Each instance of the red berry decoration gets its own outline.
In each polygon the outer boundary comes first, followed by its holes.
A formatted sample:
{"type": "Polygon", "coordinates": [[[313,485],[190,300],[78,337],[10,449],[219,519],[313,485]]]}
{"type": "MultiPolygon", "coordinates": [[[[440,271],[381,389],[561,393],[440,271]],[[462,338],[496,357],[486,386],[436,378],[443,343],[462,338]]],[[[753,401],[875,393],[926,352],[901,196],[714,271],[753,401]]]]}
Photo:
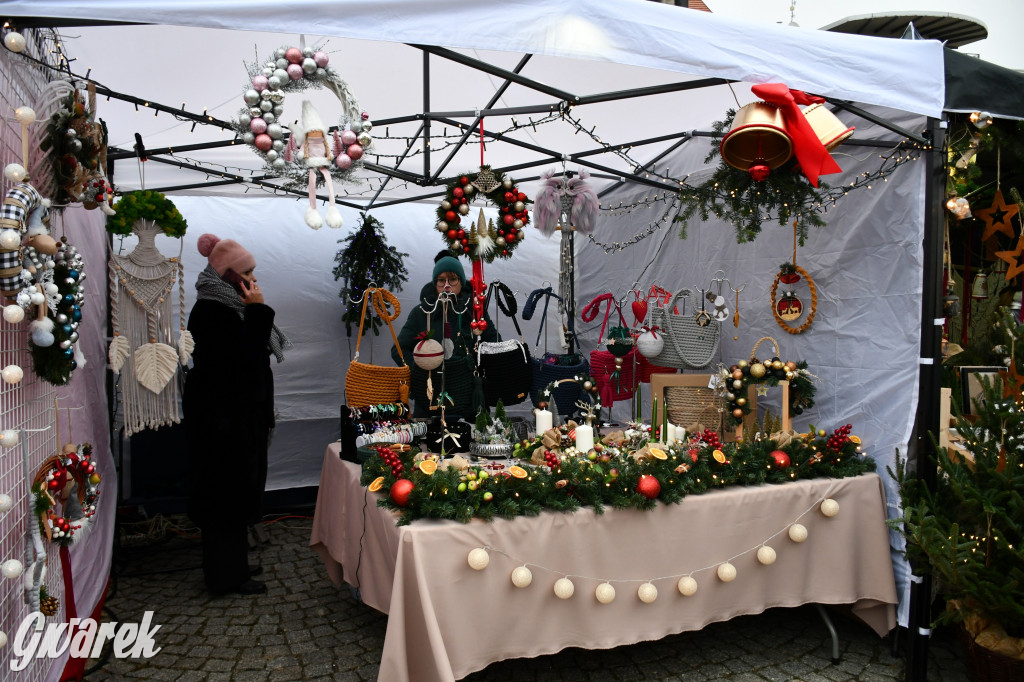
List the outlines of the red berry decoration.
{"type": "Polygon", "coordinates": [[[656,499],[660,493],[661,488],[660,483],[657,478],[651,475],[645,474],[640,476],[636,489],[637,492],[649,499],[656,499]]]}
{"type": "Polygon", "coordinates": [[[390,498],[399,506],[404,507],[408,505],[409,497],[415,486],[409,479],[402,478],[395,481],[390,488],[390,498]]]}

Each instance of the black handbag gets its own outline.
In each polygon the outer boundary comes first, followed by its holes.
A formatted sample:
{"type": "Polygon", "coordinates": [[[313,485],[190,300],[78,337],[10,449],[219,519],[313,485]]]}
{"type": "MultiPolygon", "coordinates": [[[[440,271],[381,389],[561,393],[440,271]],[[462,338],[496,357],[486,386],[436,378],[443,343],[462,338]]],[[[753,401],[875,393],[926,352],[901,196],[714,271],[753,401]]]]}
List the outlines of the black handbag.
{"type": "Polygon", "coordinates": [[[482,379],[485,397],[488,407],[494,407],[500,399],[504,405],[520,404],[529,397],[533,376],[533,366],[531,354],[524,340],[516,315],[518,309],[516,299],[507,285],[495,280],[489,285],[484,308],[490,305],[490,298],[494,295],[498,309],[513,321],[519,340],[514,339],[492,342],[480,342],[477,347],[477,368],[482,379]]]}
{"type": "MultiPolygon", "coordinates": [[[[576,376],[588,376],[591,369],[586,358],[579,350],[580,346],[575,332],[573,319],[568,319],[567,331],[574,342],[573,353],[547,353],[547,337],[545,333],[545,353],[533,358],[533,377],[531,389],[531,398],[535,405],[542,400],[551,403],[549,410],[565,416],[573,414],[576,409],[575,402],[586,398],[581,383],[567,382],[553,390],[551,396],[540,396],[541,391],[552,382],[562,379],[570,379],[576,376]]],[[[550,287],[531,292],[524,306],[523,315],[524,320],[531,320],[540,299],[544,299],[544,306],[536,344],[539,350],[540,336],[544,334],[547,309],[551,298],[561,301],[560,297],[550,287]]]]}

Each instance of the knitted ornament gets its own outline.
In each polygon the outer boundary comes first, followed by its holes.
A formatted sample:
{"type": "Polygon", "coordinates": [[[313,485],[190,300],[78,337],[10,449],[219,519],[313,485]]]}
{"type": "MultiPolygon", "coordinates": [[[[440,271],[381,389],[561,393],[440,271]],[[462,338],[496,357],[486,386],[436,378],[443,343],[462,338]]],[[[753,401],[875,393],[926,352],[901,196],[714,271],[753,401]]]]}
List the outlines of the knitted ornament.
{"type": "Polygon", "coordinates": [[[440,366],[444,358],[444,350],[441,344],[433,338],[425,337],[415,345],[413,353],[415,364],[420,368],[427,371],[433,370],[440,366]]]}
{"type": "Polygon", "coordinates": [[[638,336],[636,342],[638,352],[646,358],[655,358],[664,350],[664,336],[656,329],[649,329],[645,327],[645,331],[638,336]]]}
{"type": "Polygon", "coordinates": [[[256,264],[254,256],[236,241],[231,239],[222,239],[210,233],[205,233],[198,238],[197,247],[200,254],[209,259],[209,263],[219,275],[223,276],[228,269],[240,274],[252,269],[256,264]]]}

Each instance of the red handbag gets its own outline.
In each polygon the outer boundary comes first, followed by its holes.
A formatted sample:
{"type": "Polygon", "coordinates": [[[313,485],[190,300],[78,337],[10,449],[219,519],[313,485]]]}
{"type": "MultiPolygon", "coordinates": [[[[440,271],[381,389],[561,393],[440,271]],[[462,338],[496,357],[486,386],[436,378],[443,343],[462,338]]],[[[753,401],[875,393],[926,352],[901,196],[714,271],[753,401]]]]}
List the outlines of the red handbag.
{"type": "Polygon", "coordinates": [[[590,354],[591,375],[597,384],[603,407],[611,407],[615,400],[629,400],[637,389],[636,371],[642,358],[637,351],[634,340],[629,334],[629,328],[613,295],[608,293],[597,297],[581,311],[581,318],[586,322],[594,321],[603,302],[608,302],[600,334],[600,342],[604,343],[608,320],[613,305],[618,313],[621,326],[613,329],[626,330],[608,342],[607,350],[593,350],[590,354]],[[623,352],[624,346],[628,346],[628,350],[623,352]],[[628,340],[622,339],[624,335],[628,340]]]}

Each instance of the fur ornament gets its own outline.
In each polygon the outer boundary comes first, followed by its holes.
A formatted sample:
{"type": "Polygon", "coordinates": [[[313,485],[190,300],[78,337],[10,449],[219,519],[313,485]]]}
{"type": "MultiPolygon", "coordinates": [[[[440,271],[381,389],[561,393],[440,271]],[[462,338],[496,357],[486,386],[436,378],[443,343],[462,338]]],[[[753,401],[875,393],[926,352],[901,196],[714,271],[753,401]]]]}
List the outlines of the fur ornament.
{"type": "Polygon", "coordinates": [[[578,232],[587,235],[592,234],[599,207],[597,195],[586,181],[590,174],[582,170],[577,177],[555,176],[555,171],[551,170],[542,174],[543,184],[536,197],[534,209],[534,224],[541,233],[549,237],[556,231],[563,209],[562,198],[571,199],[571,204],[566,210],[570,222],[578,232]]]}

